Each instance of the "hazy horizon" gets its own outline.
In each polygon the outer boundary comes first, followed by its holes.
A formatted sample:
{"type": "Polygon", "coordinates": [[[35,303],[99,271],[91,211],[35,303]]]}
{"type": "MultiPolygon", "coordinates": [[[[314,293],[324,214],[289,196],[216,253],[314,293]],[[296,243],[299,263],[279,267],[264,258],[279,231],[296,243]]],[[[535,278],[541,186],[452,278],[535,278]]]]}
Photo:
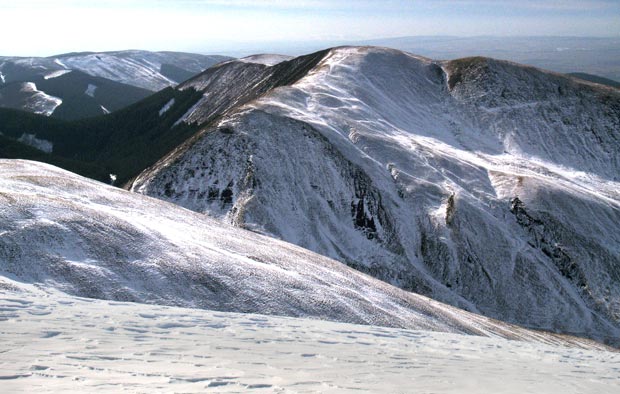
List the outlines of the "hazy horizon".
{"type": "Polygon", "coordinates": [[[121,50],[128,49],[182,51],[202,53],[240,53],[254,50],[300,46],[306,47],[355,43],[378,39],[406,37],[507,37],[554,36],[620,38],[620,2],[609,0],[578,1],[488,0],[378,1],[364,0],[359,1],[297,0],[291,1],[269,0],[256,1],[238,0],[154,0],[116,0],[94,1],[64,0],[53,1],[35,0],[0,0],[0,11],[3,16],[0,33],[4,37],[19,37],[0,43],[0,56],[49,56],[68,52],[121,50]]]}

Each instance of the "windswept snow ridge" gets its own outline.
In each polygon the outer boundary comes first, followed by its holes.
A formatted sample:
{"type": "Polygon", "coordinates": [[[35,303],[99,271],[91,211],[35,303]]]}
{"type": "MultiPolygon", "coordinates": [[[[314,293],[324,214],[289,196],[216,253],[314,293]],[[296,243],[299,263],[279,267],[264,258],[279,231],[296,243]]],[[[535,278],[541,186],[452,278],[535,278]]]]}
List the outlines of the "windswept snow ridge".
{"type": "Polygon", "coordinates": [[[269,67],[252,63],[231,62],[212,69],[182,85],[204,91],[204,98],[184,120],[205,125],[203,133],[139,176],[131,190],[170,201],[229,223],[283,239],[338,260],[392,284],[473,311],[526,326],[582,335],[620,345],[620,140],[620,94],[615,90],[580,82],[568,77],[502,61],[478,58],[439,62],[390,49],[367,47],[343,47],[316,54],[311,68],[302,69],[290,83],[278,85],[264,83],[273,75],[289,72],[299,58],[269,67]],[[253,91],[253,95],[242,96],[236,92],[253,91]],[[238,78],[225,77],[231,69],[238,78]]]}
{"type": "Polygon", "coordinates": [[[45,164],[15,160],[0,160],[0,235],[0,275],[78,296],[113,300],[152,303],[225,311],[304,317],[345,322],[490,336],[592,348],[604,348],[590,341],[531,331],[463,311],[424,297],[403,291],[351,269],[340,263],[287,243],[228,226],[209,218],[162,201],[131,193],[86,179],[45,164]]]}

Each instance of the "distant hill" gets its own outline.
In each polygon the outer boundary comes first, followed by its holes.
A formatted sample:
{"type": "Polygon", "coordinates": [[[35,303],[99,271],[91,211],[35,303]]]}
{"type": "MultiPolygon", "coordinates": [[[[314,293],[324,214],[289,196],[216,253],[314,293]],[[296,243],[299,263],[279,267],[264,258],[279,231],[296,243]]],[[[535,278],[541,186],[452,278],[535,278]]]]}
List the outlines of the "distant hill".
{"type": "Polygon", "coordinates": [[[30,58],[0,57],[0,107],[18,109],[68,120],[82,119],[115,111],[134,103],[161,89],[178,84],[219,62],[230,59],[229,57],[204,55],[176,52],[153,52],[132,50],[126,51],[94,53],[90,52],[64,54],[45,58],[36,57],[30,58]]]}
{"type": "Polygon", "coordinates": [[[104,182],[110,182],[109,174],[116,174],[118,183],[124,182],[159,159],[194,133],[198,126],[184,123],[174,124],[192,105],[199,100],[202,94],[193,90],[179,91],[171,88],[167,88],[141,101],[126,108],[108,115],[75,121],[68,121],[11,109],[0,109],[0,135],[1,139],[0,158],[22,158],[46,162],[104,182]]]}
{"type": "Polygon", "coordinates": [[[586,73],[578,72],[573,73],[569,73],[568,75],[587,81],[616,88],[620,88],[620,82],[615,81],[610,79],[586,73]]]}
{"type": "Polygon", "coordinates": [[[154,92],[145,89],[99,77],[92,76],[80,71],[69,71],[52,78],[39,77],[29,82],[13,82],[0,86],[0,107],[25,110],[68,120],[74,120],[106,114],[118,110],[145,98],[154,92]]]}

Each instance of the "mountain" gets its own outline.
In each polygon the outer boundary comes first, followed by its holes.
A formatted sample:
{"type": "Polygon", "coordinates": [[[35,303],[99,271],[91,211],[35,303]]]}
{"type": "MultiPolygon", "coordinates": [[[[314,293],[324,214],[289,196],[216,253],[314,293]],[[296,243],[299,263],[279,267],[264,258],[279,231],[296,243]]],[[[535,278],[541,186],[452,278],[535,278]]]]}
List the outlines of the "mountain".
{"type": "Polygon", "coordinates": [[[0,285],[2,347],[3,353],[0,372],[4,392],[31,393],[35,387],[50,392],[78,391],[91,393],[146,392],[218,393],[237,392],[354,393],[450,392],[467,393],[494,392],[509,393],[616,394],[620,387],[617,372],[620,365],[620,353],[598,349],[574,349],[537,343],[445,333],[347,324],[307,319],[224,312],[73,297],[49,289],[41,290],[32,285],[3,278],[0,285]]]}
{"type": "Polygon", "coordinates": [[[218,62],[230,59],[222,56],[212,56],[172,52],[122,51],[118,52],[65,54],[46,58],[22,58],[0,57],[0,107],[18,109],[68,120],[81,119],[108,113],[125,107],[143,99],[156,91],[178,84],[218,62]]]}
{"type": "MultiPolygon", "coordinates": [[[[0,136],[11,140],[11,144],[0,150],[0,157],[29,159],[47,162],[106,183],[113,174],[120,186],[134,177],[196,133],[205,119],[216,119],[232,108],[253,99],[273,88],[294,82],[321,59],[321,53],[300,57],[280,66],[270,67],[265,63],[273,64],[286,59],[272,54],[242,59],[238,62],[227,63],[208,69],[198,80],[203,80],[207,74],[216,81],[209,86],[209,90],[220,89],[217,101],[211,101],[205,93],[205,88],[197,85],[181,89],[167,88],[133,105],[106,116],[69,122],[7,109],[0,109],[0,136]],[[196,110],[204,107],[204,102],[209,102],[208,111],[198,120],[185,120],[187,115],[197,116],[196,110]],[[236,90],[228,92],[231,78],[237,82],[236,90]],[[25,144],[40,150],[40,152],[24,149],[25,144]]],[[[192,84],[199,83],[193,79],[192,84]]]]}
{"type": "Polygon", "coordinates": [[[52,76],[68,70],[75,70],[94,76],[103,78],[153,91],[158,91],[166,87],[175,85],[217,63],[231,59],[230,57],[214,55],[205,55],[177,52],[154,52],[135,50],[126,51],[69,53],[48,57],[0,57],[1,83],[19,82],[46,76],[52,76]]]}
{"type": "Polygon", "coordinates": [[[18,160],[0,160],[0,197],[5,208],[0,212],[0,288],[14,288],[12,281],[30,284],[46,291],[59,291],[81,297],[208,309],[219,311],[316,318],[344,322],[488,336],[596,348],[605,348],[590,341],[531,331],[460,310],[422,296],[403,291],[354,270],[338,262],[284,242],[226,225],[205,216],[165,202],[102,184],[45,164],[18,160]]]}
{"type": "Polygon", "coordinates": [[[619,345],[620,331],[620,184],[620,92],[519,64],[479,57],[447,61],[435,61],[396,50],[372,47],[341,47],[269,65],[239,61],[222,63],[178,86],[179,91],[201,91],[204,97],[183,116],[182,122],[203,127],[200,132],[135,179],[130,190],[163,199],[237,226],[273,236],[338,260],[389,283],[471,311],[524,326],[589,337],[619,345]]]}

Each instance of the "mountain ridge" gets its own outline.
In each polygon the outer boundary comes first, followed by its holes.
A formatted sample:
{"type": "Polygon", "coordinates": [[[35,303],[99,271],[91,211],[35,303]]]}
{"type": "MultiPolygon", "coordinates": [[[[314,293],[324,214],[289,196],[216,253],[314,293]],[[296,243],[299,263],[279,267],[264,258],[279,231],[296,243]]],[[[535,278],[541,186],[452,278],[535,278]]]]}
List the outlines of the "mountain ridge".
{"type": "MultiPolygon", "coordinates": [[[[200,135],[140,175],[130,189],[158,197],[237,225],[277,237],[337,259],[398,286],[456,305],[527,326],[613,339],[619,333],[617,284],[620,279],[615,236],[605,228],[619,228],[617,186],[620,95],[614,90],[512,63],[478,58],[450,85],[450,73],[469,60],[439,62],[395,50],[369,47],[341,47],[330,50],[312,70],[292,85],[280,87],[231,111],[215,123],[206,122],[200,135]]],[[[206,102],[193,113],[210,110],[206,102]]]]}
{"type": "Polygon", "coordinates": [[[346,322],[469,334],[596,349],[608,349],[602,345],[583,339],[532,331],[460,310],[428,298],[400,290],[349,268],[337,262],[290,244],[224,225],[212,219],[171,204],[92,181],[46,164],[17,160],[0,160],[0,198],[9,204],[7,209],[0,212],[0,272],[10,280],[0,279],[0,287],[14,288],[13,281],[31,284],[44,291],[58,291],[82,297],[188,307],[220,311],[303,317],[346,322]]]}

